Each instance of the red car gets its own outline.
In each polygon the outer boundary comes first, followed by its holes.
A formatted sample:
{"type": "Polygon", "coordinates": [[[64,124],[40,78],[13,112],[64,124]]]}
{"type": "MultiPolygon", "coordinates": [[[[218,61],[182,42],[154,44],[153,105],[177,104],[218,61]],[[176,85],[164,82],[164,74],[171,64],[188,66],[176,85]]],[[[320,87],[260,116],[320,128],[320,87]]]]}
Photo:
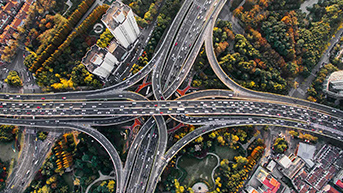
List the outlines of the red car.
{"type": "Polygon", "coordinates": [[[179,44],[176,42],[175,45],[176,46],[179,44]]]}
{"type": "Polygon", "coordinates": [[[45,100],[45,97],[40,98],[43,100],[45,100]]]}
{"type": "Polygon", "coordinates": [[[62,97],[63,100],[66,100],[66,97],[62,97]]]}
{"type": "Polygon", "coordinates": [[[42,107],[38,106],[37,105],[37,109],[40,109],[42,107]]]}

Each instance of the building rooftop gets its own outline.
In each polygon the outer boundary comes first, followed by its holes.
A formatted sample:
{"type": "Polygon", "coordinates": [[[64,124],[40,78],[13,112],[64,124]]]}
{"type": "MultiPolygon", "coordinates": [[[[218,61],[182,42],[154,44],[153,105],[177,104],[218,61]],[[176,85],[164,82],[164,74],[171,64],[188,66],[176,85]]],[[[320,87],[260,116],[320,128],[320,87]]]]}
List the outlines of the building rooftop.
{"type": "Polygon", "coordinates": [[[130,7],[120,2],[116,1],[114,2],[113,2],[111,6],[102,17],[102,21],[107,24],[110,29],[113,30],[120,24],[124,22],[129,11],[131,10],[130,7]]]}
{"type": "Polygon", "coordinates": [[[284,155],[278,162],[283,168],[282,169],[282,173],[288,177],[288,178],[293,179],[300,170],[305,166],[305,162],[299,157],[298,156],[290,155],[290,157],[288,157],[284,155]]]}
{"type": "Polygon", "coordinates": [[[274,171],[273,170],[276,165],[276,162],[273,160],[271,160],[267,166],[266,168],[270,171],[274,171]]]}
{"type": "Polygon", "coordinates": [[[119,44],[116,43],[114,39],[109,46],[108,49],[108,51],[114,55],[118,60],[119,61],[123,61],[124,57],[126,56],[128,52],[124,47],[119,44]]]}
{"type": "Polygon", "coordinates": [[[325,170],[329,168],[336,160],[336,159],[340,157],[339,155],[341,150],[337,147],[331,146],[332,145],[325,144],[319,151],[316,155],[315,158],[316,161],[322,164],[322,166],[325,170]]]}
{"type": "Polygon", "coordinates": [[[301,157],[305,162],[308,166],[312,167],[314,166],[314,162],[312,161],[314,154],[316,150],[316,147],[314,145],[310,145],[306,143],[300,142],[298,147],[297,156],[301,157]]]}
{"type": "Polygon", "coordinates": [[[315,188],[315,189],[320,190],[327,182],[333,178],[336,171],[335,167],[333,166],[330,167],[329,170],[324,170],[324,169],[321,164],[319,164],[315,166],[315,167],[309,174],[305,180],[315,188]]]}
{"type": "Polygon", "coordinates": [[[291,161],[286,155],[282,155],[284,156],[279,160],[278,161],[281,166],[285,168],[289,168],[292,162],[291,161]]]}
{"type": "Polygon", "coordinates": [[[340,192],[330,185],[326,185],[323,189],[324,192],[331,193],[340,193],[340,192]]]}
{"type": "Polygon", "coordinates": [[[90,72],[99,76],[103,78],[107,78],[115,67],[117,67],[118,61],[114,56],[110,53],[106,49],[98,47],[97,45],[93,45],[91,48],[82,59],[82,62],[85,66],[90,72]]]}
{"type": "Polygon", "coordinates": [[[323,91],[330,95],[330,96],[337,97],[343,97],[343,71],[341,70],[342,71],[337,71],[332,73],[331,75],[327,77],[323,83],[323,91]]]}
{"type": "Polygon", "coordinates": [[[341,180],[337,180],[335,183],[337,186],[343,189],[343,182],[341,180]]]}

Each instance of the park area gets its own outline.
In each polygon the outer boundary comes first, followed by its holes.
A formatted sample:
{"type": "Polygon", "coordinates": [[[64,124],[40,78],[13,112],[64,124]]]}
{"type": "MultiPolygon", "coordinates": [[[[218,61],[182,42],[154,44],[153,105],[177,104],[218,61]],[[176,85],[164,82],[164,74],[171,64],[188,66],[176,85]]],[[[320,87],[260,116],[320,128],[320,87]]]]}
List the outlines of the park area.
{"type": "Polygon", "coordinates": [[[196,182],[205,180],[206,181],[211,185],[209,186],[213,186],[213,182],[211,179],[211,174],[217,163],[218,162],[216,157],[212,155],[208,155],[204,158],[201,159],[186,155],[180,157],[178,161],[177,167],[181,170],[182,175],[180,180],[182,184],[186,184],[187,186],[191,186],[196,182]]]}

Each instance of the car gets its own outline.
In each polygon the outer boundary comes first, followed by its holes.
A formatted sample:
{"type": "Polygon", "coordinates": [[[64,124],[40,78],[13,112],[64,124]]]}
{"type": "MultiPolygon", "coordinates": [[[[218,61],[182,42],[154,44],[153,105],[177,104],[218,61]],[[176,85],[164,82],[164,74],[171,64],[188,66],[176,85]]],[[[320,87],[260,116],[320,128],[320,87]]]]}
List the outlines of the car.
{"type": "Polygon", "coordinates": [[[43,97],[40,99],[44,100],[47,98],[43,97]]]}
{"type": "Polygon", "coordinates": [[[175,45],[176,46],[179,44],[176,42],[175,45]]]}
{"type": "Polygon", "coordinates": [[[40,109],[42,107],[38,106],[37,105],[37,109],[40,109]]]}
{"type": "Polygon", "coordinates": [[[160,112],[160,114],[163,114],[163,112],[160,112]]]}
{"type": "Polygon", "coordinates": [[[66,97],[62,97],[63,100],[66,100],[66,97]]]}

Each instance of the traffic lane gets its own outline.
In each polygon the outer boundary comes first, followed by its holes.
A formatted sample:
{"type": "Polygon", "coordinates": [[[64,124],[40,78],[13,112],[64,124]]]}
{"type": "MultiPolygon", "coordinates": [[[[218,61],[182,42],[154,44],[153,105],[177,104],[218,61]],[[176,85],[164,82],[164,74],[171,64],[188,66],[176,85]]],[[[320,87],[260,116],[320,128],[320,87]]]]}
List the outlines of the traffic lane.
{"type": "Polygon", "coordinates": [[[124,176],[123,180],[124,186],[123,185],[123,190],[126,190],[127,183],[129,182],[129,179],[131,176],[132,167],[135,165],[135,160],[137,156],[137,153],[141,145],[144,138],[152,128],[155,124],[154,125],[155,121],[152,117],[147,120],[147,121],[140,129],[137,135],[133,141],[131,146],[130,147],[128,155],[125,163],[124,170],[125,171],[123,175],[124,176]]]}
{"type": "MultiPolygon", "coordinates": [[[[219,101],[216,103],[213,101],[195,101],[161,102],[156,103],[152,101],[150,102],[145,101],[143,102],[135,102],[131,103],[119,102],[97,103],[81,103],[84,105],[83,109],[77,108],[70,108],[71,106],[64,108],[66,106],[62,102],[57,110],[50,106],[51,105],[40,107],[40,103],[32,104],[28,106],[22,106],[22,110],[18,106],[23,103],[12,103],[0,109],[0,112],[4,115],[18,115],[18,110],[22,111],[23,114],[30,112],[30,115],[21,115],[24,116],[45,116],[45,112],[49,112],[50,116],[59,115],[77,116],[81,115],[88,116],[100,116],[100,114],[104,114],[110,116],[114,114],[118,115],[133,114],[142,115],[162,113],[168,114],[183,113],[197,114],[197,110],[195,109],[200,109],[198,114],[207,113],[206,111],[216,113],[224,113],[227,111],[231,112],[239,110],[245,110],[245,112],[250,111],[256,113],[259,111],[264,110],[267,115],[269,111],[277,113],[273,110],[278,109],[278,116],[282,114],[289,114],[290,117],[296,117],[300,115],[307,114],[306,120],[309,115],[320,118],[324,119],[324,121],[328,121],[327,115],[308,110],[307,109],[279,104],[275,104],[259,102],[227,101],[219,101]],[[112,108],[108,111],[107,107],[111,105],[120,106],[117,108],[112,108]],[[183,112],[178,111],[178,109],[183,109],[183,112]],[[130,107],[130,109],[123,109],[126,107],[130,107]],[[192,107],[187,107],[190,103],[192,107]],[[204,112],[201,108],[206,109],[204,112]],[[10,109],[5,108],[10,106],[10,109]],[[39,110],[34,109],[39,107],[39,110]],[[230,107],[228,103],[232,104],[230,107]],[[63,109],[59,108],[61,105],[63,109]],[[180,107],[184,107],[186,108],[178,108],[180,107]],[[166,110],[168,105],[168,110],[166,110]],[[297,111],[294,110],[295,107],[297,111]],[[118,112],[118,110],[123,112],[118,112]],[[151,104],[155,103],[155,105],[151,104]]],[[[339,123],[342,120],[330,117],[328,119],[335,120],[339,123]]],[[[72,105],[76,104],[70,103],[72,105]]]]}
{"type": "MultiPolygon", "coordinates": [[[[165,97],[168,98],[171,96],[182,83],[189,72],[190,69],[195,60],[197,55],[196,54],[192,54],[190,58],[187,59],[188,63],[188,65],[186,61],[186,67],[183,68],[185,68],[187,73],[181,73],[185,70],[182,70],[180,74],[177,76],[179,77],[181,76],[182,78],[177,79],[173,81],[173,83],[169,85],[169,87],[164,93],[165,97]]],[[[214,15],[219,14],[220,9],[221,10],[223,3],[224,5],[226,1],[220,1],[221,4],[216,7],[210,9],[206,12],[207,14],[205,18],[207,18],[205,25],[204,24],[203,28],[207,28],[205,27],[208,26],[214,15]],[[209,15],[211,15],[211,19],[208,19],[209,15]]],[[[203,39],[205,38],[206,34],[206,33],[202,28],[200,35],[197,37],[198,39],[193,47],[193,45],[191,46],[192,50],[196,50],[197,54],[199,52],[202,45],[203,39]]],[[[210,5],[219,3],[217,1],[213,1],[212,4],[209,1],[208,4],[210,5]]]]}
{"type": "Polygon", "coordinates": [[[139,175],[138,176],[137,182],[141,182],[141,188],[136,187],[136,191],[133,192],[144,192],[144,190],[147,184],[149,174],[153,164],[154,154],[156,151],[157,146],[156,146],[158,139],[158,134],[156,129],[154,129],[149,138],[149,144],[147,150],[146,149],[145,154],[141,167],[141,171],[139,175]]]}
{"type": "Polygon", "coordinates": [[[144,135],[141,136],[143,139],[142,143],[137,153],[136,160],[135,160],[132,172],[133,173],[129,175],[129,183],[127,189],[130,192],[134,192],[136,187],[139,185],[143,184],[139,182],[138,183],[139,177],[140,173],[141,175],[141,170],[143,165],[146,153],[149,146],[150,141],[148,136],[150,136],[151,132],[154,129],[151,129],[148,135],[144,136],[144,135]]]}
{"type": "Polygon", "coordinates": [[[187,55],[191,52],[189,48],[194,44],[194,41],[196,37],[199,33],[199,31],[204,22],[203,18],[205,13],[205,10],[204,12],[199,8],[198,10],[197,6],[199,5],[194,5],[193,8],[193,14],[189,17],[192,17],[188,20],[190,21],[189,25],[191,26],[187,31],[183,33],[183,38],[180,39],[181,44],[179,48],[181,47],[181,49],[177,49],[177,51],[172,53],[177,55],[173,58],[169,59],[167,66],[167,68],[164,72],[164,76],[162,76],[161,84],[164,85],[164,84],[168,85],[170,83],[169,80],[171,78],[173,79],[181,68],[185,60],[187,55]],[[183,62],[180,62],[180,58],[181,60],[183,62]],[[175,68],[177,70],[172,70],[175,68]]]}
{"type": "MultiPolygon", "coordinates": [[[[161,84],[164,85],[164,79],[166,79],[166,72],[170,73],[172,68],[175,64],[174,64],[176,60],[175,57],[179,57],[180,55],[181,50],[182,52],[186,43],[187,45],[187,41],[191,41],[193,40],[189,39],[187,35],[193,25],[195,18],[197,17],[198,11],[195,4],[194,3],[189,12],[189,13],[186,17],[186,18],[181,27],[180,32],[176,38],[174,42],[175,42],[172,48],[171,49],[170,53],[167,58],[165,64],[163,64],[163,69],[162,67],[161,71],[163,75],[161,76],[162,78],[161,84]]],[[[187,53],[181,52],[185,54],[187,53]]]]}
{"type": "MultiPolygon", "coordinates": [[[[206,106],[199,110],[195,110],[198,108],[183,108],[180,110],[178,110],[182,108],[170,108],[166,110],[162,108],[160,109],[148,110],[141,109],[140,108],[141,112],[135,111],[135,109],[130,109],[132,112],[125,111],[124,115],[132,115],[132,113],[137,116],[160,114],[166,111],[165,114],[174,115],[178,114],[201,115],[242,115],[246,114],[254,116],[258,115],[261,116],[271,117],[288,118],[301,121],[306,121],[309,123],[317,123],[341,130],[342,126],[340,119],[337,119],[323,115],[309,118],[309,114],[307,113],[289,112],[278,109],[268,108],[270,109],[265,109],[257,107],[253,109],[254,108],[233,107],[229,108],[209,107],[206,106]]],[[[95,117],[100,115],[99,113],[105,116],[114,116],[115,114],[110,115],[105,113],[110,112],[105,109],[99,109],[97,114],[93,114],[93,111],[90,112],[88,111],[89,114],[81,116],[95,117]],[[102,110],[104,111],[102,114],[102,110]]],[[[65,116],[78,116],[76,115],[72,115],[72,111],[65,111],[65,116]]],[[[60,117],[60,115],[49,115],[49,117],[60,117]]],[[[118,113],[117,116],[121,115],[119,110],[118,112],[114,111],[113,113],[118,113]]],[[[31,115],[34,116],[41,117],[45,115],[31,115]]],[[[18,120],[17,123],[22,123],[22,120],[18,120]]],[[[45,120],[48,124],[51,120],[45,120]]],[[[97,122],[105,122],[101,120],[97,122]]],[[[30,125],[34,125],[33,121],[30,125]]],[[[29,114],[24,116],[29,117],[29,114]]],[[[55,120],[56,123],[59,120],[55,120]]]]}

